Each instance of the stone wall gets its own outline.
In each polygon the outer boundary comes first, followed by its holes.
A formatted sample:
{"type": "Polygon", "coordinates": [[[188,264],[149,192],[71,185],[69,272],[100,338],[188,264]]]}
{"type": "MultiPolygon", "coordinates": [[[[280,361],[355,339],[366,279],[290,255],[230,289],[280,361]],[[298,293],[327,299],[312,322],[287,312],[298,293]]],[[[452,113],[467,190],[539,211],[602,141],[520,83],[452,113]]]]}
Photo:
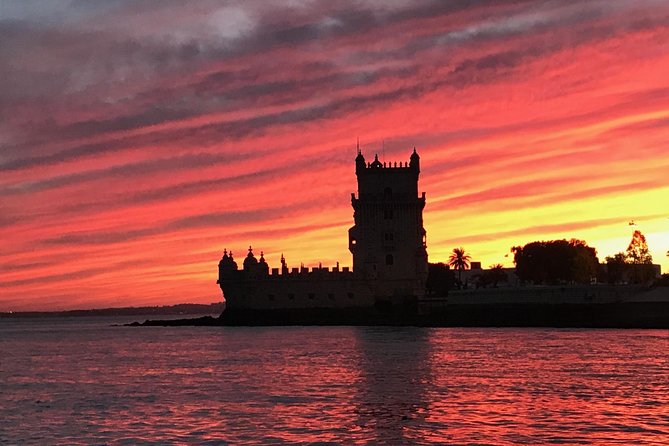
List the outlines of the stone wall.
{"type": "Polygon", "coordinates": [[[226,301],[226,308],[235,309],[286,309],[309,308],[348,308],[373,306],[374,302],[373,291],[367,281],[355,278],[353,272],[333,272],[313,270],[309,271],[303,270],[280,275],[274,274],[252,278],[246,278],[240,277],[236,280],[223,281],[224,297],[226,301]]]}

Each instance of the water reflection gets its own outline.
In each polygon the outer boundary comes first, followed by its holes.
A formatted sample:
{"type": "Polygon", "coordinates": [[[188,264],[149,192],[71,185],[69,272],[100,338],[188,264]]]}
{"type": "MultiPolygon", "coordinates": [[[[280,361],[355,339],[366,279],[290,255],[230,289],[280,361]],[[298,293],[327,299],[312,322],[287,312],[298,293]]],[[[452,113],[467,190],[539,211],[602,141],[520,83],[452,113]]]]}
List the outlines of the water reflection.
{"type": "Polygon", "coordinates": [[[25,322],[0,325],[0,444],[107,444],[111,443],[176,444],[547,444],[623,444],[666,445],[669,434],[669,356],[669,333],[665,330],[450,329],[333,327],[197,328],[135,329],[110,327],[108,322],[50,323],[41,320],[27,327],[25,322]]]}
{"type": "Polygon", "coordinates": [[[360,380],[356,384],[355,412],[357,425],[367,433],[367,438],[373,438],[375,443],[390,444],[400,444],[413,443],[421,437],[418,427],[422,425],[427,417],[430,404],[427,387],[432,380],[430,364],[431,346],[429,329],[411,328],[360,328],[355,333],[356,347],[358,351],[360,380]]]}

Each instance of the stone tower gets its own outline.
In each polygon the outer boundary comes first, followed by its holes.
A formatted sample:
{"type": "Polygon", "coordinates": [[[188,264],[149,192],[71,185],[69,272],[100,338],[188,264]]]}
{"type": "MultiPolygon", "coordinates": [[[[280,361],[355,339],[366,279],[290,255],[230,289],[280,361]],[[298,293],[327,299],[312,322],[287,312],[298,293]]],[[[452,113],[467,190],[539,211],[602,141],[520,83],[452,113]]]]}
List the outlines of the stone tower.
{"type": "Polygon", "coordinates": [[[367,280],[374,288],[374,294],[379,297],[408,296],[423,296],[427,274],[426,232],[423,226],[423,218],[422,214],[425,204],[425,193],[418,197],[418,179],[420,171],[420,158],[414,147],[409,162],[381,163],[376,155],[373,162],[367,164],[359,149],[356,159],[356,172],[358,184],[358,198],[352,193],[352,204],[354,211],[354,225],[349,231],[349,249],[353,256],[353,270],[356,276],[367,280]]]}

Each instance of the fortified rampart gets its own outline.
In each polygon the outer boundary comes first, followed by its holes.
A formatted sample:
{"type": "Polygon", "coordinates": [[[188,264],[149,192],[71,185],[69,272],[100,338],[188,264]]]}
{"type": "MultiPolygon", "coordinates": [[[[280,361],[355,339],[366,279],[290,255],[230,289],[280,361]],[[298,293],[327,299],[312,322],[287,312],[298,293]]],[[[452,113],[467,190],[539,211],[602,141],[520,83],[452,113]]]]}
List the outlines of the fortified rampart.
{"type": "MultiPolygon", "coordinates": [[[[221,264],[219,281],[226,297],[226,309],[331,308],[346,308],[373,305],[372,291],[367,282],[356,278],[353,272],[347,267],[340,269],[336,267],[331,269],[322,267],[310,268],[282,268],[264,269],[262,265],[264,261],[261,256],[260,267],[252,264],[241,270],[227,269],[221,264]]],[[[222,262],[233,262],[232,257],[225,253],[222,262]]],[[[254,258],[251,248],[246,259],[254,258]]]]}

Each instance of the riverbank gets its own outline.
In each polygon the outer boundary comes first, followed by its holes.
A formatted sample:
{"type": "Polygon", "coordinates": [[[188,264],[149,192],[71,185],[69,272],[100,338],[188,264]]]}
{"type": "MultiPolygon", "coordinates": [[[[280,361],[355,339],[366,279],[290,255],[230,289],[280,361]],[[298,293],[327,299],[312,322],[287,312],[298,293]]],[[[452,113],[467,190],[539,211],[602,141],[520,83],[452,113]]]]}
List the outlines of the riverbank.
{"type": "Polygon", "coordinates": [[[256,310],[228,309],[217,318],[208,316],[194,319],[160,320],[148,320],[131,324],[137,326],[260,326],[319,325],[385,326],[466,327],[573,327],[596,328],[669,328],[669,287],[649,288],[626,286],[605,286],[533,287],[451,291],[448,296],[428,298],[409,304],[391,306],[382,304],[372,308],[317,308],[256,310]]]}

